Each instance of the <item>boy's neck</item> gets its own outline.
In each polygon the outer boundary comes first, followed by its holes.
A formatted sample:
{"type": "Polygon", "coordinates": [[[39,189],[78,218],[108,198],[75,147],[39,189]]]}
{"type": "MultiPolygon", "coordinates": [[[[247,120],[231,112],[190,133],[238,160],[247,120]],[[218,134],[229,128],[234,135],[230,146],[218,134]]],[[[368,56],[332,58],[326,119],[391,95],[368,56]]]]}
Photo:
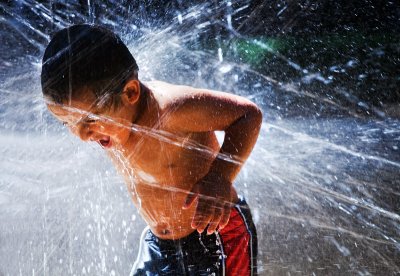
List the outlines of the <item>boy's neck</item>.
{"type": "Polygon", "coordinates": [[[135,124],[144,125],[151,127],[158,121],[158,111],[159,107],[157,102],[152,95],[151,90],[147,87],[141,82],[140,83],[140,87],[141,93],[137,109],[137,114],[138,114],[134,121],[131,123],[135,124]]]}

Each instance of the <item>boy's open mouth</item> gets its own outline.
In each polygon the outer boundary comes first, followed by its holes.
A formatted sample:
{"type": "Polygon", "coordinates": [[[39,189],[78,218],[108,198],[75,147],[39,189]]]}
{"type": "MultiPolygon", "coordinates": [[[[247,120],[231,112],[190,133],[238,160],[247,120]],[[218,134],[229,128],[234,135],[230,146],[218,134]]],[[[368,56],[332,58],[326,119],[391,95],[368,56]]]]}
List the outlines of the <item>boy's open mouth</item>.
{"type": "Polygon", "coordinates": [[[103,137],[102,139],[98,140],[98,143],[104,148],[111,148],[112,144],[111,140],[109,136],[105,136],[107,137],[103,137]]]}

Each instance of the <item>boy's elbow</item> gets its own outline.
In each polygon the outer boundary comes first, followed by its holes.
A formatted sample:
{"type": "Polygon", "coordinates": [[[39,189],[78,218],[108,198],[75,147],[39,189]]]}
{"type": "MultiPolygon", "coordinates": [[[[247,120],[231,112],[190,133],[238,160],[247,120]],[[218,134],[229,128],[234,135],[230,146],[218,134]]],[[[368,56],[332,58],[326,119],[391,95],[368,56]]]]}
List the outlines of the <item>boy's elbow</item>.
{"type": "Polygon", "coordinates": [[[261,125],[263,120],[263,115],[261,110],[257,105],[253,104],[252,104],[249,111],[249,116],[251,113],[251,117],[252,121],[254,121],[255,126],[258,126],[258,129],[261,125]]]}
{"type": "Polygon", "coordinates": [[[261,110],[258,106],[253,103],[248,103],[245,108],[244,113],[241,117],[237,122],[241,122],[242,126],[245,126],[246,130],[256,134],[258,133],[261,127],[263,119],[263,115],[261,110]]]}
{"type": "Polygon", "coordinates": [[[258,119],[260,122],[261,123],[263,119],[263,114],[261,110],[258,106],[255,105],[255,109],[256,115],[258,119]]]}

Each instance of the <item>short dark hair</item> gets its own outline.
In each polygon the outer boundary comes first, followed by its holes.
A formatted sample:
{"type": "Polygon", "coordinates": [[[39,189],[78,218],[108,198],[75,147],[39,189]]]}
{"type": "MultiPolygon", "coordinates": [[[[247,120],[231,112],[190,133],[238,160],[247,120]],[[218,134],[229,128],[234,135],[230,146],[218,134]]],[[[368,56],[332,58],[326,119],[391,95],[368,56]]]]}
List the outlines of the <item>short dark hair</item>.
{"type": "Polygon", "coordinates": [[[126,46],[118,36],[105,28],[98,26],[86,24],[78,24],[61,30],[55,33],[45,51],[42,62],[41,82],[43,95],[50,101],[60,104],[65,103],[71,96],[71,92],[86,87],[92,89],[98,99],[103,98],[108,98],[109,95],[113,96],[121,91],[127,79],[139,70],[135,60],[126,46]]]}

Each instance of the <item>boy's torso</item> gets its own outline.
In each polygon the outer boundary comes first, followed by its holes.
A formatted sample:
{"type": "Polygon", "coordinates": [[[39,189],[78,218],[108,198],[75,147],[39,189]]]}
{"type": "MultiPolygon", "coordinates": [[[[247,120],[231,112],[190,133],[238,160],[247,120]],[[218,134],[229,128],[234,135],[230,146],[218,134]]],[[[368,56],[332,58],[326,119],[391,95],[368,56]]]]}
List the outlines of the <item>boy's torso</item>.
{"type": "Polygon", "coordinates": [[[120,152],[111,156],[119,171],[123,174],[129,191],[135,204],[155,235],[163,239],[178,239],[186,236],[194,231],[191,227],[191,223],[195,209],[195,205],[188,209],[182,209],[188,192],[197,181],[207,173],[220,148],[214,132],[184,133],[165,128],[168,123],[171,103],[178,100],[183,93],[182,87],[166,84],[160,82],[146,83],[151,90],[152,95],[158,104],[158,116],[156,124],[151,127],[142,128],[138,125],[139,130],[132,133],[129,144],[120,152]]]}

